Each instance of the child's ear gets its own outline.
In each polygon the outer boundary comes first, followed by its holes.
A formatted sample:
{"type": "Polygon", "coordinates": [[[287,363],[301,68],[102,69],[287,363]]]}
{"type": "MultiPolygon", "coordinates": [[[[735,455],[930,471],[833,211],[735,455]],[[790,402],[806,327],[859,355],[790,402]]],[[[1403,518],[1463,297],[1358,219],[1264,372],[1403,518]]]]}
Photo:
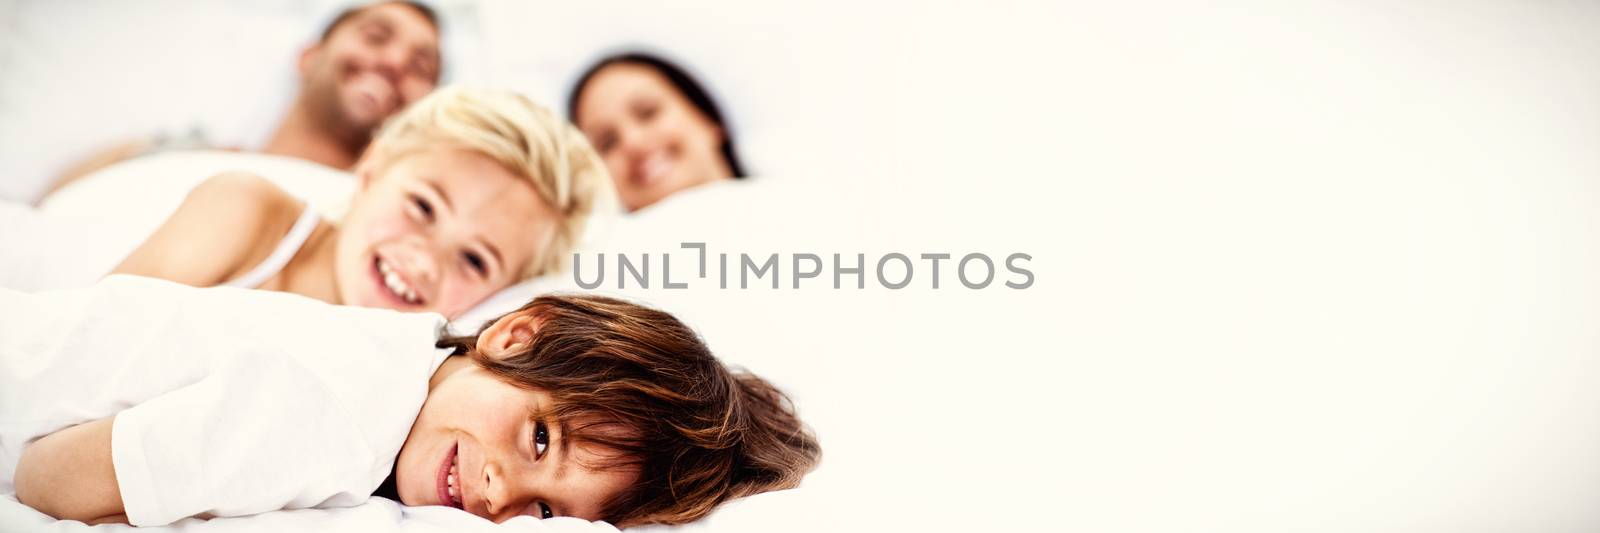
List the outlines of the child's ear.
{"type": "Polygon", "coordinates": [[[532,341],[534,334],[541,325],[540,320],[529,311],[523,310],[502,317],[480,334],[476,346],[481,353],[497,358],[520,352],[528,348],[532,341]]]}

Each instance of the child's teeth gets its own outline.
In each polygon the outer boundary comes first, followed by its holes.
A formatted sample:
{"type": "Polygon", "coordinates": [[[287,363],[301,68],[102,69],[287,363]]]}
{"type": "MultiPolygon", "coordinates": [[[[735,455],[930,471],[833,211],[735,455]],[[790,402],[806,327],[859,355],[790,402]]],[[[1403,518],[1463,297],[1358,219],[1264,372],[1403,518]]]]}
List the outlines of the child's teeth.
{"type": "Polygon", "coordinates": [[[414,290],[407,285],[400,277],[397,273],[390,268],[387,263],[379,260],[379,269],[383,276],[384,281],[386,285],[390,290],[410,303],[417,303],[417,296],[414,290]]]}

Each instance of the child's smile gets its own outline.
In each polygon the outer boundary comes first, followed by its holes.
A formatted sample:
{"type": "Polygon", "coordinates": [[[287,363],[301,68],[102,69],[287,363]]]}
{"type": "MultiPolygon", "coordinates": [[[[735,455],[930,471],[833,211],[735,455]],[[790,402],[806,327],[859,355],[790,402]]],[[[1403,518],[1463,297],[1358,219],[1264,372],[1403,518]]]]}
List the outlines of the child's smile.
{"type": "Polygon", "coordinates": [[[460,486],[461,481],[457,462],[458,456],[459,444],[451,447],[448,453],[442,462],[439,470],[438,491],[439,500],[442,505],[464,508],[462,502],[464,498],[460,486]]]}
{"type": "Polygon", "coordinates": [[[407,282],[405,275],[401,273],[379,254],[374,254],[373,269],[374,280],[391,298],[394,308],[402,309],[408,306],[423,306],[427,300],[413,288],[412,284],[407,282]]]}
{"type": "Polygon", "coordinates": [[[563,444],[557,422],[541,415],[551,405],[549,394],[507,384],[463,356],[450,357],[436,374],[435,383],[395,463],[397,488],[402,502],[408,505],[440,505],[454,507],[499,522],[521,514],[537,517],[574,516],[591,520],[598,519],[604,502],[634,482],[633,472],[591,470],[582,464],[596,452],[585,444],[563,444]]]}

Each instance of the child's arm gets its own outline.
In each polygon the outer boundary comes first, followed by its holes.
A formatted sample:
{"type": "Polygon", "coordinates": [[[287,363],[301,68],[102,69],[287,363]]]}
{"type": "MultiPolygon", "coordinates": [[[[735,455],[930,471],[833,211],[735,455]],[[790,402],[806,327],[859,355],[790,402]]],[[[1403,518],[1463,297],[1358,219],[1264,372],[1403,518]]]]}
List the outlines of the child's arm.
{"type": "Polygon", "coordinates": [[[143,243],[111,272],[159,278],[200,287],[216,285],[226,282],[251,259],[263,236],[273,234],[268,227],[278,213],[291,207],[297,201],[268,181],[255,175],[235,172],[220,174],[206,180],[191,191],[177,210],[143,243]]]}
{"type": "Polygon", "coordinates": [[[14,483],[17,497],[20,502],[57,519],[74,520],[90,523],[127,522],[112,459],[112,429],[114,417],[108,417],[60,430],[42,438],[24,448],[16,469],[14,483]]]}

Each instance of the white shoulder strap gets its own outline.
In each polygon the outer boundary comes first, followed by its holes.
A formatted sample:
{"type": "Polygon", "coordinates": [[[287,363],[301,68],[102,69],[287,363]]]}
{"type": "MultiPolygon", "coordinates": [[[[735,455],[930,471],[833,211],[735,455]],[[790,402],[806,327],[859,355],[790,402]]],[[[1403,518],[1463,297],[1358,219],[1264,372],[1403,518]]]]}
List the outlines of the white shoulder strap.
{"type": "Polygon", "coordinates": [[[256,288],[278,273],[300,249],[316,227],[320,217],[308,202],[305,209],[283,239],[268,257],[248,272],[223,284],[225,286],[247,288],[256,288]]]}

